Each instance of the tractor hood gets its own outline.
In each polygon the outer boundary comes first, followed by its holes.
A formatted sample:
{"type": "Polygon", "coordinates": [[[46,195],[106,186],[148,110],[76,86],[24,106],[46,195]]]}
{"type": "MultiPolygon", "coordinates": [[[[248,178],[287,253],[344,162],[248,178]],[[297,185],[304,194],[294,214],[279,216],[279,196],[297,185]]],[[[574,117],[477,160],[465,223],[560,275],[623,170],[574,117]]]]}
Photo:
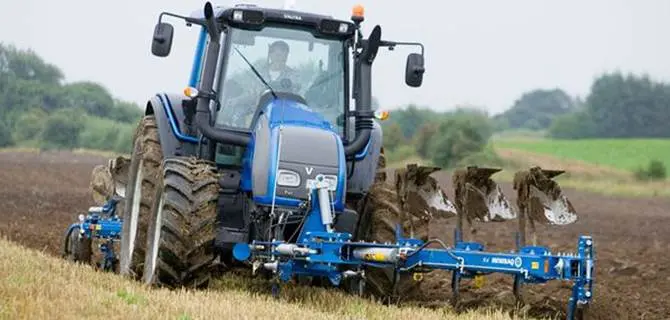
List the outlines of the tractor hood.
{"type": "Polygon", "coordinates": [[[345,171],[346,161],[342,142],[333,125],[298,99],[280,98],[268,100],[260,110],[253,127],[251,138],[244,164],[243,181],[249,184],[243,188],[253,191],[255,201],[262,205],[275,205],[296,207],[309,198],[308,181],[314,179],[319,175],[325,175],[333,185],[333,204],[336,210],[343,210],[346,180],[345,171]]]}
{"type": "MultiPolygon", "coordinates": [[[[270,126],[275,126],[281,124],[290,125],[294,125],[320,128],[324,130],[328,130],[336,133],[336,128],[317,111],[310,107],[302,97],[289,93],[283,93],[279,92],[276,99],[269,94],[263,96],[259,105],[259,115],[267,115],[270,126]]],[[[254,126],[258,123],[257,121],[254,126]]]]}

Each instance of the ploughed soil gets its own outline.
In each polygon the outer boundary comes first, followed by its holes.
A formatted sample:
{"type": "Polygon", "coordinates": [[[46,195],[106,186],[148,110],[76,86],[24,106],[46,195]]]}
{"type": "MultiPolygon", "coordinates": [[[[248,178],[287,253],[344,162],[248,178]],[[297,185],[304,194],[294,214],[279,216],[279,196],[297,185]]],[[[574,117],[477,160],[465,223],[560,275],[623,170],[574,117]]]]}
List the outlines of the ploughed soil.
{"type": "MultiPolygon", "coordinates": [[[[563,227],[538,227],[538,245],[548,246],[552,252],[575,252],[579,235],[590,235],[594,237],[596,253],[596,284],[593,304],[586,317],[593,319],[670,319],[670,199],[664,198],[637,199],[603,196],[566,189],[565,191],[580,215],[580,220],[575,224],[563,227]]],[[[0,152],[0,235],[28,247],[59,255],[64,233],[68,225],[76,221],[76,217],[94,204],[88,188],[93,166],[107,162],[104,157],[63,152],[40,153],[34,152],[0,152]]],[[[488,275],[482,286],[475,288],[471,280],[463,280],[461,299],[463,307],[476,307],[490,304],[507,306],[514,305],[511,276],[488,275]]],[[[532,316],[551,316],[557,312],[564,312],[570,290],[569,284],[553,281],[546,284],[524,286],[524,298],[527,303],[522,310],[532,316]]],[[[505,251],[514,249],[515,220],[506,223],[476,224],[478,231],[475,235],[466,234],[466,240],[480,241],[488,251],[505,251]]],[[[437,299],[450,298],[450,276],[445,272],[443,279],[433,276],[426,276],[422,287],[437,299]]],[[[454,220],[447,224],[433,227],[431,233],[437,235],[447,243],[452,243],[454,220]]],[[[448,173],[438,172],[433,174],[441,183],[448,196],[454,198],[448,173]]],[[[503,184],[504,192],[510,200],[515,201],[515,195],[510,185],[503,184]]]]}

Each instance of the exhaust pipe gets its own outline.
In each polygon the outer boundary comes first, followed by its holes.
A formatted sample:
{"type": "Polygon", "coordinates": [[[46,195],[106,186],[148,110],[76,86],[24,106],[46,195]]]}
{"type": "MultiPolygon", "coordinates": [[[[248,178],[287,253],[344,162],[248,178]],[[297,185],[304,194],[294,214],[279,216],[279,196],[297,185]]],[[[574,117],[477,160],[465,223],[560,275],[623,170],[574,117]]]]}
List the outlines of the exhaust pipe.
{"type": "Polygon", "coordinates": [[[207,2],[204,8],[204,13],[206,24],[206,29],[210,37],[210,41],[206,57],[203,66],[203,76],[198,89],[197,105],[196,110],[195,121],[197,126],[205,137],[214,141],[239,146],[247,146],[250,140],[250,133],[248,132],[226,130],[218,129],[211,125],[211,112],[209,107],[210,101],[217,98],[213,92],[213,85],[219,50],[220,50],[220,30],[214,20],[214,15],[211,3],[207,2]]]}
{"type": "Polygon", "coordinates": [[[355,58],[355,79],[357,91],[355,95],[356,105],[355,138],[349,144],[345,145],[344,150],[346,156],[352,156],[364,148],[370,138],[374,123],[373,122],[374,114],[371,107],[371,95],[372,65],[381,44],[381,27],[377,24],[371,33],[368,39],[364,41],[363,49],[360,55],[355,58]]]}

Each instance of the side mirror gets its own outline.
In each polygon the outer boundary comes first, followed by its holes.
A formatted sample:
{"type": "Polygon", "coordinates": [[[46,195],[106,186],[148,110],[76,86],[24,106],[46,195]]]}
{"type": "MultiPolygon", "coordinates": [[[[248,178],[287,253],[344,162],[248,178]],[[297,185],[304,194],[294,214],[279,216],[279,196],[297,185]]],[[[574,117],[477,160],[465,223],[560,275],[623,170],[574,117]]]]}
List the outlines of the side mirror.
{"type": "Polygon", "coordinates": [[[152,42],[152,53],[157,56],[162,57],[168,56],[171,50],[172,41],[173,39],[174,29],[172,25],[168,23],[161,22],[156,25],[154,31],[152,42]]]}
{"type": "Polygon", "coordinates": [[[425,71],[424,64],[424,59],[423,55],[416,53],[410,53],[407,58],[406,68],[405,79],[407,85],[413,87],[420,87],[423,79],[423,75],[425,71]]]}

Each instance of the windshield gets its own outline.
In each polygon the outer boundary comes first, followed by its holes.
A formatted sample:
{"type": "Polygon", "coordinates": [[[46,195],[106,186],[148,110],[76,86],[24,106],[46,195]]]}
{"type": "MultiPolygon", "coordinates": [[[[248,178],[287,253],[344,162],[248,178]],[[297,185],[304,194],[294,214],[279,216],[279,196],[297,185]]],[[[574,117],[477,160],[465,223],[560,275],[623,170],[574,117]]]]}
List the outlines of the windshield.
{"type": "Polygon", "coordinates": [[[268,85],[276,92],[287,92],[299,95],[305,99],[309,108],[323,116],[342,132],[342,125],[338,125],[338,119],[342,119],[345,106],[344,45],[340,40],[318,39],[308,31],[274,27],[266,27],[260,31],[232,29],[228,35],[231,47],[228,51],[225,67],[225,74],[221,76],[218,86],[220,105],[216,124],[239,128],[249,128],[262,94],[269,90],[268,85]]]}

